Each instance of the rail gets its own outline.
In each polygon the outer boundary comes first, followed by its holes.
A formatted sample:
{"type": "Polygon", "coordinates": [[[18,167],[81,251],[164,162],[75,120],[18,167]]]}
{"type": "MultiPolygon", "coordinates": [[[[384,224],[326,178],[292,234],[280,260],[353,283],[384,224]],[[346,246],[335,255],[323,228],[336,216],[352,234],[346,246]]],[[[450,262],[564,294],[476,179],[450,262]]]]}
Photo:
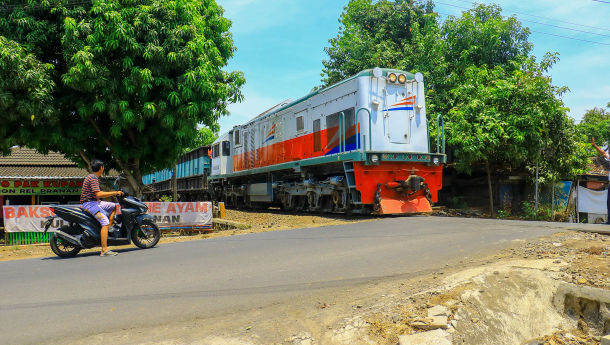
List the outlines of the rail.
{"type": "Polygon", "coordinates": [[[443,116],[439,114],[437,117],[437,153],[441,153],[445,154],[445,140],[444,121],[443,116]],[[442,131],[442,151],[440,151],[441,147],[441,129],[442,131]]]}
{"type": "MultiPolygon", "coordinates": [[[[372,128],[372,122],[371,113],[369,109],[362,107],[363,108],[359,108],[356,112],[356,122],[359,126],[360,123],[359,118],[359,111],[364,110],[368,113],[369,123],[368,129],[369,149],[373,148],[372,147],[372,134],[371,136],[372,131],[371,126],[372,128]]],[[[366,151],[366,138],[364,138],[363,143],[363,151],[366,151]]],[[[358,138],[360,138],[360,131],[358,131],[358,138]]]]}

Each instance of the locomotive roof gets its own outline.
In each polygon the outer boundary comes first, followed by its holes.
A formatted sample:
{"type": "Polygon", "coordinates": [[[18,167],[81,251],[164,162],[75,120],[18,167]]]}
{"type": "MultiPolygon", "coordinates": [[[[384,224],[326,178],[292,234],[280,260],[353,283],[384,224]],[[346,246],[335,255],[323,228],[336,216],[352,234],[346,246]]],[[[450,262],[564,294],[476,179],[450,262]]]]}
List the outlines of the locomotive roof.
{"type": "MultiPolygon", "coordinates": [[[[245,123],[233,127],[243,127],[253,122],[270,116],[304,101],[314,96],[341,85],[358,77],[373,76],[373,69],[368,69],[360,72],[353,76],[319,90],[314,91],[296,100],[284,105],[288,100],[283,101],[251,119],[245,123]]],[[[385,76],[392,72],[405,74],[408,81],[414,79],[414,74],[412,73],[396,69],[384,68],[382,70],[382,75],[385,76]]],[[[224,140],[233,129],[231,129],[218,137],[214,144],[224,140]]]]}
{"type": "MultiPolygon", "coordinates": [[[[234,127],[247,125],[255,121],[272,115],[286,109],[291,107],[308,99],[314,96],[341,85],[356,78],[366,76],[373,76],[372,69],[364,70],[353,76],[331,85],[322,89],[317,90],[312,92],[305,96],[298,99],[278,108],[277,109],[277,105],[273,107],[265,112],[255,117],[243,124],[234,127]]],[[[407,80],[413,80],[415,74],[404,71],[395,69],[383,68],[382,70],[383,76],[387,76],[390,72],[406,74],[407,80]]],[[[280,105],[286,101],[279,104],[280,105]]]]}

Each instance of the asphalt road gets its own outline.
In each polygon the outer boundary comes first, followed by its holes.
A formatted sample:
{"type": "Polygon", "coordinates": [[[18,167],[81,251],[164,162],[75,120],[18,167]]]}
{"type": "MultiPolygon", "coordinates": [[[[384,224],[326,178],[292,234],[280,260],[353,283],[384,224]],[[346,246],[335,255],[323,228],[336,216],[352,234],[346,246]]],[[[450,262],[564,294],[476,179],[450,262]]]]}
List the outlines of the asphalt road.
{"type": "Polygon", "coordinates": [[[121,251],[119,256],[102,258],[96,255],[80,255],[72,259],[45,258],[0,262],[0,344],[42,343],[72,337],[78,337],[116,330],[228,313],[245,308],[253,308],[280,301],[312,289],[345,286],[388,277],[415,274],[443,267],[460,260],[507,246],[514,240],[543,236],[562,230],[566,227],[549,223],[430,217],[407,217],[336,226],[252,234],[161,245],[150,250],[129,249],[121,251]]]}

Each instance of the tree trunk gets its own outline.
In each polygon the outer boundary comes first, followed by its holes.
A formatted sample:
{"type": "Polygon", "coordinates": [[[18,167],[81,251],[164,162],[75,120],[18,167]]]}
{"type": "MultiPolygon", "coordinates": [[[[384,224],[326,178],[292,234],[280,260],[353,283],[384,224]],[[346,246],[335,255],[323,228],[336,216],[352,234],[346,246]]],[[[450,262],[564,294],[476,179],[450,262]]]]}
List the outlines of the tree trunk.
{"type": "Polygon", "coordinates": [[[486,164],[487,174],[489,193],[490,211],[492,219],[493,218],[495,218],[494,212],[493,201],[493,192],[491,177],[490,165],[488,161],[486,164]]]}
{"type": "Polygon", "coordinates": [[[92,170],[90,160],[85,154],[83,150],[79,150],[79,154],[81,158],[86,165],[87,167],[87,171],[90,173],[92,173],[92,170]]]}
{"type": "MultiPolygon", "coordinates": [[[[128,183],[132,190],[132,194],[136,195],[137,197],[141,197],[142,193],[141,174],[139,170],[139,160],[136,158],[132,164],[128,164],[131,162],[124,162],[115,156],[114,160],[121,169],[123,173],[127,179],[128,183]],[[130,169],[130,165],[134,167],[134,169],[130,169]]],[[[104,141],[112,153],[114,151],[113,146],[110,142],[104,135],[95,121],[91,118],[89,118],[89,121],[92,125],[96,131],[104,141]]]]}

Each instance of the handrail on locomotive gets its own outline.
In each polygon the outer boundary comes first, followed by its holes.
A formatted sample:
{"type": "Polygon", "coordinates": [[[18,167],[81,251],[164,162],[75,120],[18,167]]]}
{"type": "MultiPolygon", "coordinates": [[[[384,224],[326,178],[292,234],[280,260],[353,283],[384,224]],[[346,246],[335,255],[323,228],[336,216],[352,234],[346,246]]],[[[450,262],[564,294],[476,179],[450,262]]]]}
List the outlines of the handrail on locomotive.
{"type": "MultiPolygon", "coordinates": [[[[369,127],[368,125],[369,135],[368,137],[369,141],[369,148],[372,148],[372,131],[371,133],[372,123],[371,113],[368,108],[360,107],[356,112],[356,122],[359,126],[360,123],[359,118],[359,113],[361,110],[365,110],[368,114],[369,120],[369,127]]],[[[366,138],[362,141],[363,143],[363,151],[366,151],[366,138]]],[[[358,132],[360,136],[360,132],[358,130],[358,132]]],[[[360,139],[359,137],[359,141],[360,143],[360,139]]]]}

